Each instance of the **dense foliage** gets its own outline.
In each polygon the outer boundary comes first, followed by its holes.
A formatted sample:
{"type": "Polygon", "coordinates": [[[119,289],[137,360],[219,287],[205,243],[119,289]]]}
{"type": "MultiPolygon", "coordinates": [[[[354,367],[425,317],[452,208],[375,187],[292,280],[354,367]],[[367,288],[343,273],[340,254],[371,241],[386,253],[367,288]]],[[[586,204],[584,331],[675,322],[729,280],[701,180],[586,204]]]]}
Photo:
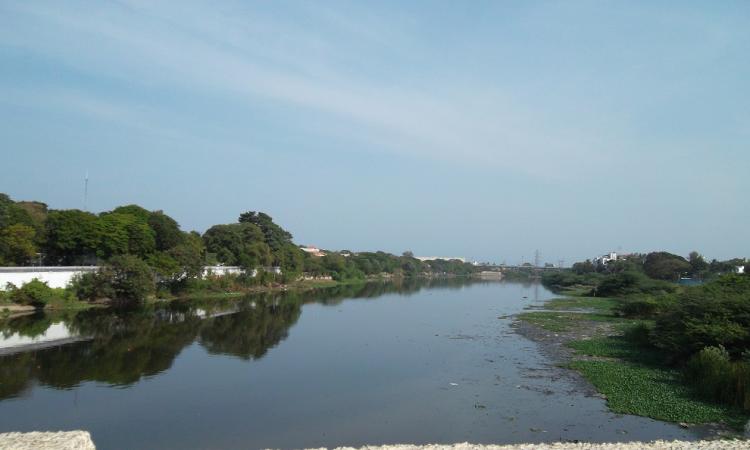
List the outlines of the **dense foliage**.
{"type": "Polygon", "coordinates": [[[750,351],[750,275],[728,275],[702,286],[690,287],[678,294],[675,301],[668,302],[663,312],[657,317],[653,337],[654,343],[676,356],[685,357],[709,346],[723,346],[729,354],[736,358],[746,351],[750,351]]]}
{"type": "MultiPolygon", "coordinates": [[[[571,270],[544,273],[542,282],[551,289],[614,299],[615,305],[610,312],[628,320],[637,319],[641,321],[638,326],[631,327],[623,338],[644,351],[660,355],[661,361],[670,371],[682,368],[687,385],[701,397],[723,404],[727,407],[750,411],[750,275],[735,274],[737,267],[748,264],[745,259],[737,258],[722,262],[714,260],[708,264],[698,252],[691,252],[687,259],[665,252],[655,252],[644,255],[632,255],[604,264],[587,261],[574,264],[571,270]],[[704,284],[693,286],[682,286],[675,283],[682,278],[704,280],[704,284]]],[[[596,364],[580,363],[581,369],[591,372],[596,364]]]]}
{"type": "Polygon", "coordinates": [[[162,211],[150,211],[137,205],[126,205],[98,214],[77,210],[49,210],[45,204],[37,202],[15,202],[6,195],[0,193],[0,265],[97,265],[103,268],[97,273],[89,273],[77,278],[70,289],[78,298],[87,300],[106,299],[129,301],[139,301],[152,294],[177,294],[195,289],[222,290],[240,290],[244,287],[297,280],[303,275],[307,277],[330,277],[339,281],[388,276],[406,277],[437,274],[468,275],[474,271],[474,266],[458,261],[419,261],[409,251],[401,256],[380,252],[326,252],[325,256],[313,256],[304,252],[294,243],[292,234],[274,222],[272,217],[262,212],[250,211],[241,214],[235,223],[214,225],[203,234],[182,231],[178,223],[162,211]],[[242,267],[246,275],[229,277],[205,276],[203,267],[216,264],[242,267]]]}

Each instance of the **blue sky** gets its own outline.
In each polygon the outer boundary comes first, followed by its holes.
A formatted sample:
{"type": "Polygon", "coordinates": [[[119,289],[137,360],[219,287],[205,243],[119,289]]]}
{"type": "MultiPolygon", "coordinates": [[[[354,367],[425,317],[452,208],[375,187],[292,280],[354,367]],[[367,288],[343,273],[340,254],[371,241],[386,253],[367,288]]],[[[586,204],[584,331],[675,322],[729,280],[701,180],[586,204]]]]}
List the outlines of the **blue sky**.
{"type": "Polygon", "coordinates": [[[334,249],[405,251],[433,255],[453,255],[508,263],[532,260],[536,248],[547,262],[572,261],[612,250],[639,251],[662,249],[684,254],[696,248],[710,258],[750,256],[750,206],[750,6],[748,2],[633,1],[505,2],[197,1],[35,2],[0,1],[0,124],[2,159],[0,190],[17,199],[40,199],[54,208],[83,208],[83,175],[90,173],[89,210],[102,211],[128,202],[166,211],[188,229],[205,230],[210,224],[232,222],[243,210],[264,210],[295,235],[295,241],[334,249]]]}

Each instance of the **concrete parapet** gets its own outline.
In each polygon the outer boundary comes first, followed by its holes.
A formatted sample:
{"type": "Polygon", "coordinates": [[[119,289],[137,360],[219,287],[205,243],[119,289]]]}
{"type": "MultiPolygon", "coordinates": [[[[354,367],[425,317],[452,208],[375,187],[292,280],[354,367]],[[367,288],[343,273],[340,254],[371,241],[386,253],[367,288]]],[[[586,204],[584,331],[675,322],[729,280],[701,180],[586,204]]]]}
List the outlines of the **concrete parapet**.
{"type": "Polygon", "coordinates": [[[4,433],[0,434],[0,450],[48,450],[95,450],[95,446],[89,433],[85,431],[63,431],[59,432],[30,432],[26,433],[16,432],[4,433]]]}

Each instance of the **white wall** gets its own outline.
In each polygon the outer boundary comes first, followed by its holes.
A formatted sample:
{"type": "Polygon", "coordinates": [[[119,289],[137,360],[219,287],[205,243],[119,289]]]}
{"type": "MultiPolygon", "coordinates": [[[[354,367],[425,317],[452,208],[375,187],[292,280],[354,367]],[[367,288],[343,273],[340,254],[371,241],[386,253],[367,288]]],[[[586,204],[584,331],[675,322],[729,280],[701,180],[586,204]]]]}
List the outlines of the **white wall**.
{"type": "MultiPolygon", "coordinates": [[[[0,267],[0,290],[6,290],[7,283],[12,283],[18,288],[36,278],[46,283],[53,288],[64,288],[69,284],[75,275],[87,272],[94,272],[100,268],[96,266],[63,266],[59,267],[0,267]]],[[[208,266],[204,268],[203,275],[205,276],[209,273],[219,276],[223,276],[229,274],[239,274],[245,272],[241,267],[231,266],[208,266]]]]}
{"type": "Polygon", "coordinates": [[[240,274],[245,272],[241,267],[235,266],[206,266],[203,270],[203,276],[206,276],[210,274],[218,276],[222,276],[230,274],[240,274]]]}
{"type": "Polygon", "coordinates": [[[53,288],[63,288],[67,286],[76,274],[96,271],[99,267],[91,266],[72,266],[68,267],[0,267],[0,290],[6,290],[7,283],[11,283],[18,287],[36,278],[46,283],[53,288]]]}

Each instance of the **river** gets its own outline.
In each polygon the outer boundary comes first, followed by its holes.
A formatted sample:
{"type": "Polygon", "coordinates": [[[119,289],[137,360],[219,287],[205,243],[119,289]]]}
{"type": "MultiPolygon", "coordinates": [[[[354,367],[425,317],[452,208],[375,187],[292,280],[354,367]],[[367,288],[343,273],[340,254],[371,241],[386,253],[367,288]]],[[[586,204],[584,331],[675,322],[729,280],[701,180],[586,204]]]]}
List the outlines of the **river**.
{"type": "Polygon", "coordinates": [[[697,438],[690,430],[644,418],[611,414],[602,399],[585,396],[574,380],[552,365],[532,342],[514,333],[510,316],[552,297],[541,285],[460,280],[435,280],[346,286],[307,292],[254,295],[241,299],[174,302],[127,311],[92,310],[60,316],[38,315],[0,322],[0,403],[0,431],[89,430],[99,449],[288,448],[397,443],[509,443],[569,440],[618,441],[697,438]]]}

